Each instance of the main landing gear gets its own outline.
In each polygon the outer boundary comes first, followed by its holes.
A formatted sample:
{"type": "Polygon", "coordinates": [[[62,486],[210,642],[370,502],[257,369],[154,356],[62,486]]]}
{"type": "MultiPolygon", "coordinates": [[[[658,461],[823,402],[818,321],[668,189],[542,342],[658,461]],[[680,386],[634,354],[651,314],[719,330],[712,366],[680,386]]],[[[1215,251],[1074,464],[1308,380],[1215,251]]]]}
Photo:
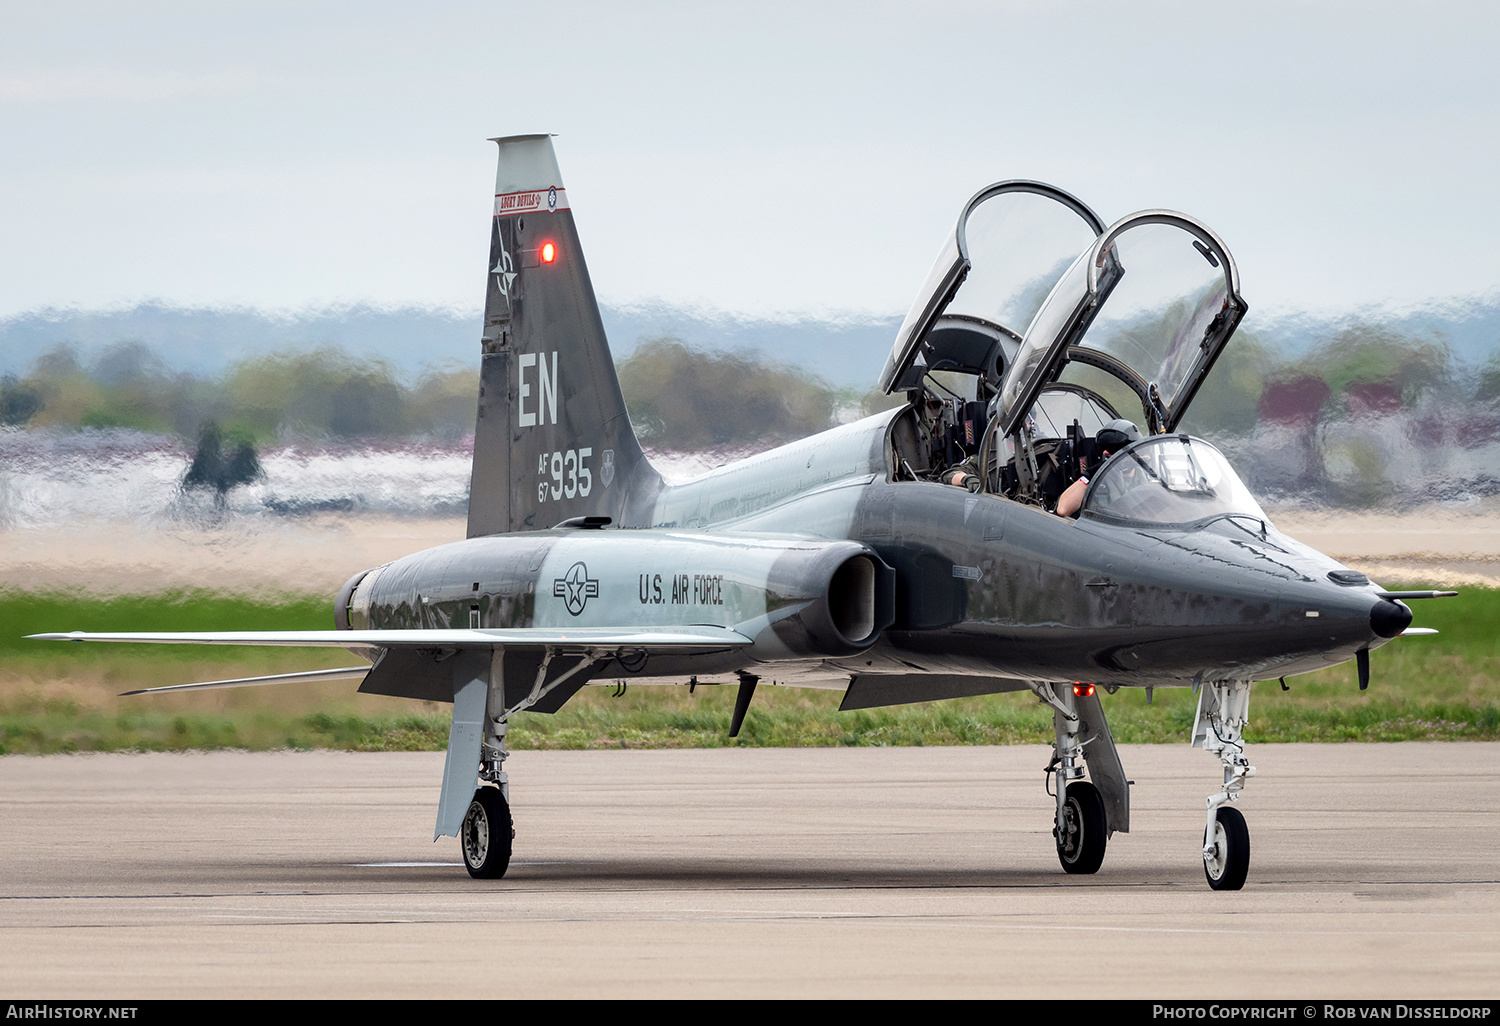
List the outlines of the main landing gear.
{"type": "Polygon", "coordinates": [[[485,735],[480,749],[479,778],[481,783],[473,795],[459,831],[459,838],[466,869],[471,877],[478,879],[497,879],[504,876],[509,866],[515,832],[508,802],[509,793],[508,778],[502,768],[509,754],[506,744],[508,717],[487,715],[485,735]]]}
{"type": "Polygon", "coordinates": [[[1093,685],[1032,682],[1032,690],[1053,709],[1056,738],[1052,758],[1045,770],[1049,783],[1055,782],[1056,808],[1053,833],[1060,865],[1068,874],[1093,874],[1102,866],[1108,839],[1115,831],[1129,832],[1129,787],[1093,685]],[[1084,781],[1086,761],[1092,780],[1084,781]]]}
{"type": "Polygon", "coordinates": [[[1248,707],[1251,685],[1248,681],[1206,682],[1201,687],[1192,743],[1219,757],[1223,767],[1224,781],[1222,790],[1208,798],[1203,852],[1204,872],[1210,887],[1216,890],[1240,890],[1248,875],[1250,848],[1248,829],[1242,814],[1229,804],[1237,800],[1245,782],[1256,773],[1244,753],[1243,729],[1248,721],[1248,707]]]}
{"type": "MultiPolygon", "coordinates": [[[[508,755],[506,739],[510,717],[537,704],[558,688],[610,656],[590,648],[566,654],[551,646],[544,648],[529,691],[522,691],[520,700],[506,705],[503,651],[463,650],[450,654],[454,699],[453,717],[434,837],[458,836],[466,869],[473,878],[500,878],[506,873],[511,859],[514,830],[509,804],[509,787],[503,764],[508,755]],[[558,672],[553,665],[560,657],[565,668],[558,672]],[[566,664],[569,657],[577,657],[570,667],[566,664]]],[[[588,677],[584,676],[571,686],[575,689],[588,677]]]]}

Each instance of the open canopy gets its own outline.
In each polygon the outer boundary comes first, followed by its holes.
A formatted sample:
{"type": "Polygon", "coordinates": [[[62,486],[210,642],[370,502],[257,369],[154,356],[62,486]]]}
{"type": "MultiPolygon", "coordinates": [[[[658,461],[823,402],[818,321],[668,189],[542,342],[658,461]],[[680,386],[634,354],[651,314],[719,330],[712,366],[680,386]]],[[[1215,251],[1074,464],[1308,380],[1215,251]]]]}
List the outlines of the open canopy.
{"type": "Polygon", "coordinates": [[[1196,220],[1172,211],[1152,210],[1130,215],[1109,228],[1062,274],[1033,320],[1000,391],[998,413],[1002,435],[1016,431],[1044,388],[1057,381],[1069,361],[1097,368],[1124,383],[1139,398],[1149,432],[1172,432],[1246,311],[1232,257],[1216,234],[1196,220]]]}
{"type": "Polygon", "coordinates": [[[927,370],[949,369],[993,378],[997,386],[1033,318],[1064,268],[1103,232],[1103,224],[1093,211],[1070,194],[1040,182],[1017,180],[998,183],[978,192],[966,205],[899,331],[879,381],[886,393],[916,387],[927,370]]]}
{"type": "Polygon", "coordinates": [[[970,199],[900,330],[879,382],[886,392],[916,387],[928,370],[956,370],[988,377],[999,392],[994,413],[1001,435],[1011,435],[1038,409],[1042,396],[1055,391],[1070,362],[1104,372],[1136,396],[1148,433],[1172,432],[1246,311],[1232,257],[1214,232],[1193,218],[1172,211],[1149,210],[1130,215],[1105,230],[1091,209],[1061,190],[1035,182],[1011,181],[989,187],[970,199]]]}

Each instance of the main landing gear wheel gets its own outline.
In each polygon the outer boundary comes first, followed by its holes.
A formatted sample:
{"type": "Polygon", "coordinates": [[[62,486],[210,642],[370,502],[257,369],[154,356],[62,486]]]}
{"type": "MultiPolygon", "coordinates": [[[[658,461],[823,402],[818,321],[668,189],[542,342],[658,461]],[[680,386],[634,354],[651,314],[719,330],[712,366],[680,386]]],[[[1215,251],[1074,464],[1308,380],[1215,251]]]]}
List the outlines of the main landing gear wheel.
{"type": "Polygon", "coordinates": [[[495,787],[480,787],[475,793],[461,827],[460,839],[465,865],[472,878],[501,878],[507,870],[512,851],[513,825],[508,805],[500,789],[495,787]]]}
{"type": "Polygon", "coordinates": [[[1103,800],[1097,788],[1086,780],[1066,784],[1063,822],[1055,826],[1057,853],[1063,869],[1070,874],[1091,874],[1097,872],[1104,858],[1107,838],[1107,819],[1103,800]]]}
{"type": "Polygon", "coordinates": [[[1247,879],[1250,855],[1248,829],[1243,816],[1237,809],[1222,805],[1217,812],[1211,855],[1206,851],[1204,858],[1204,872],[1210,887],[1215,890],[1240,890],[1247,879]]]}

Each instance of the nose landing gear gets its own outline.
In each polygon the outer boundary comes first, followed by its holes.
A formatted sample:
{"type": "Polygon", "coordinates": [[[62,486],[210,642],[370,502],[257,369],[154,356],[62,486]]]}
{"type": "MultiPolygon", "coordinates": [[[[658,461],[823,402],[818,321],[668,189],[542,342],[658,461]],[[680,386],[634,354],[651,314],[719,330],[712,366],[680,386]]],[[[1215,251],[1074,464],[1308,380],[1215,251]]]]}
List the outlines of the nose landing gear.
{"type": "Polygon", "coordinates": [[[1213,890],[1239,890],[1244,886],[1248,873],[1250,850],[1248,830],[1243,814],[1228,804],[1237,800],[1245,782],[1256,773],[1244,753],[1243,729],[1248,721],[1248,704],[1251,685],[1249,681],[1205,682],[1200,692],[1192,744],[1220,757],[1224,773],[1223,789],[1208,798],[1203,855],[1205,877],[1213,890]]]}

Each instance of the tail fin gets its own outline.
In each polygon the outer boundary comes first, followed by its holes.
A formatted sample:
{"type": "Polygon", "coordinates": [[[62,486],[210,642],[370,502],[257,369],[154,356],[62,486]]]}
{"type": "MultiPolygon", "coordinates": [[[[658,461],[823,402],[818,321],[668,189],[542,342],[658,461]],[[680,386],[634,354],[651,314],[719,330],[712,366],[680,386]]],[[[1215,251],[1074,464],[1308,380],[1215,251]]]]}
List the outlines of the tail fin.
{"type": "Polygon", "coordinates": [[[576,517],[608,516],[617,524],[638,522],[661,486],[661,478],[646,460],[629,420],[549,135],[498,138],[499,157],[485,309],[482,366],[468,517],[468,537],[547,528],[576,517]]]}

